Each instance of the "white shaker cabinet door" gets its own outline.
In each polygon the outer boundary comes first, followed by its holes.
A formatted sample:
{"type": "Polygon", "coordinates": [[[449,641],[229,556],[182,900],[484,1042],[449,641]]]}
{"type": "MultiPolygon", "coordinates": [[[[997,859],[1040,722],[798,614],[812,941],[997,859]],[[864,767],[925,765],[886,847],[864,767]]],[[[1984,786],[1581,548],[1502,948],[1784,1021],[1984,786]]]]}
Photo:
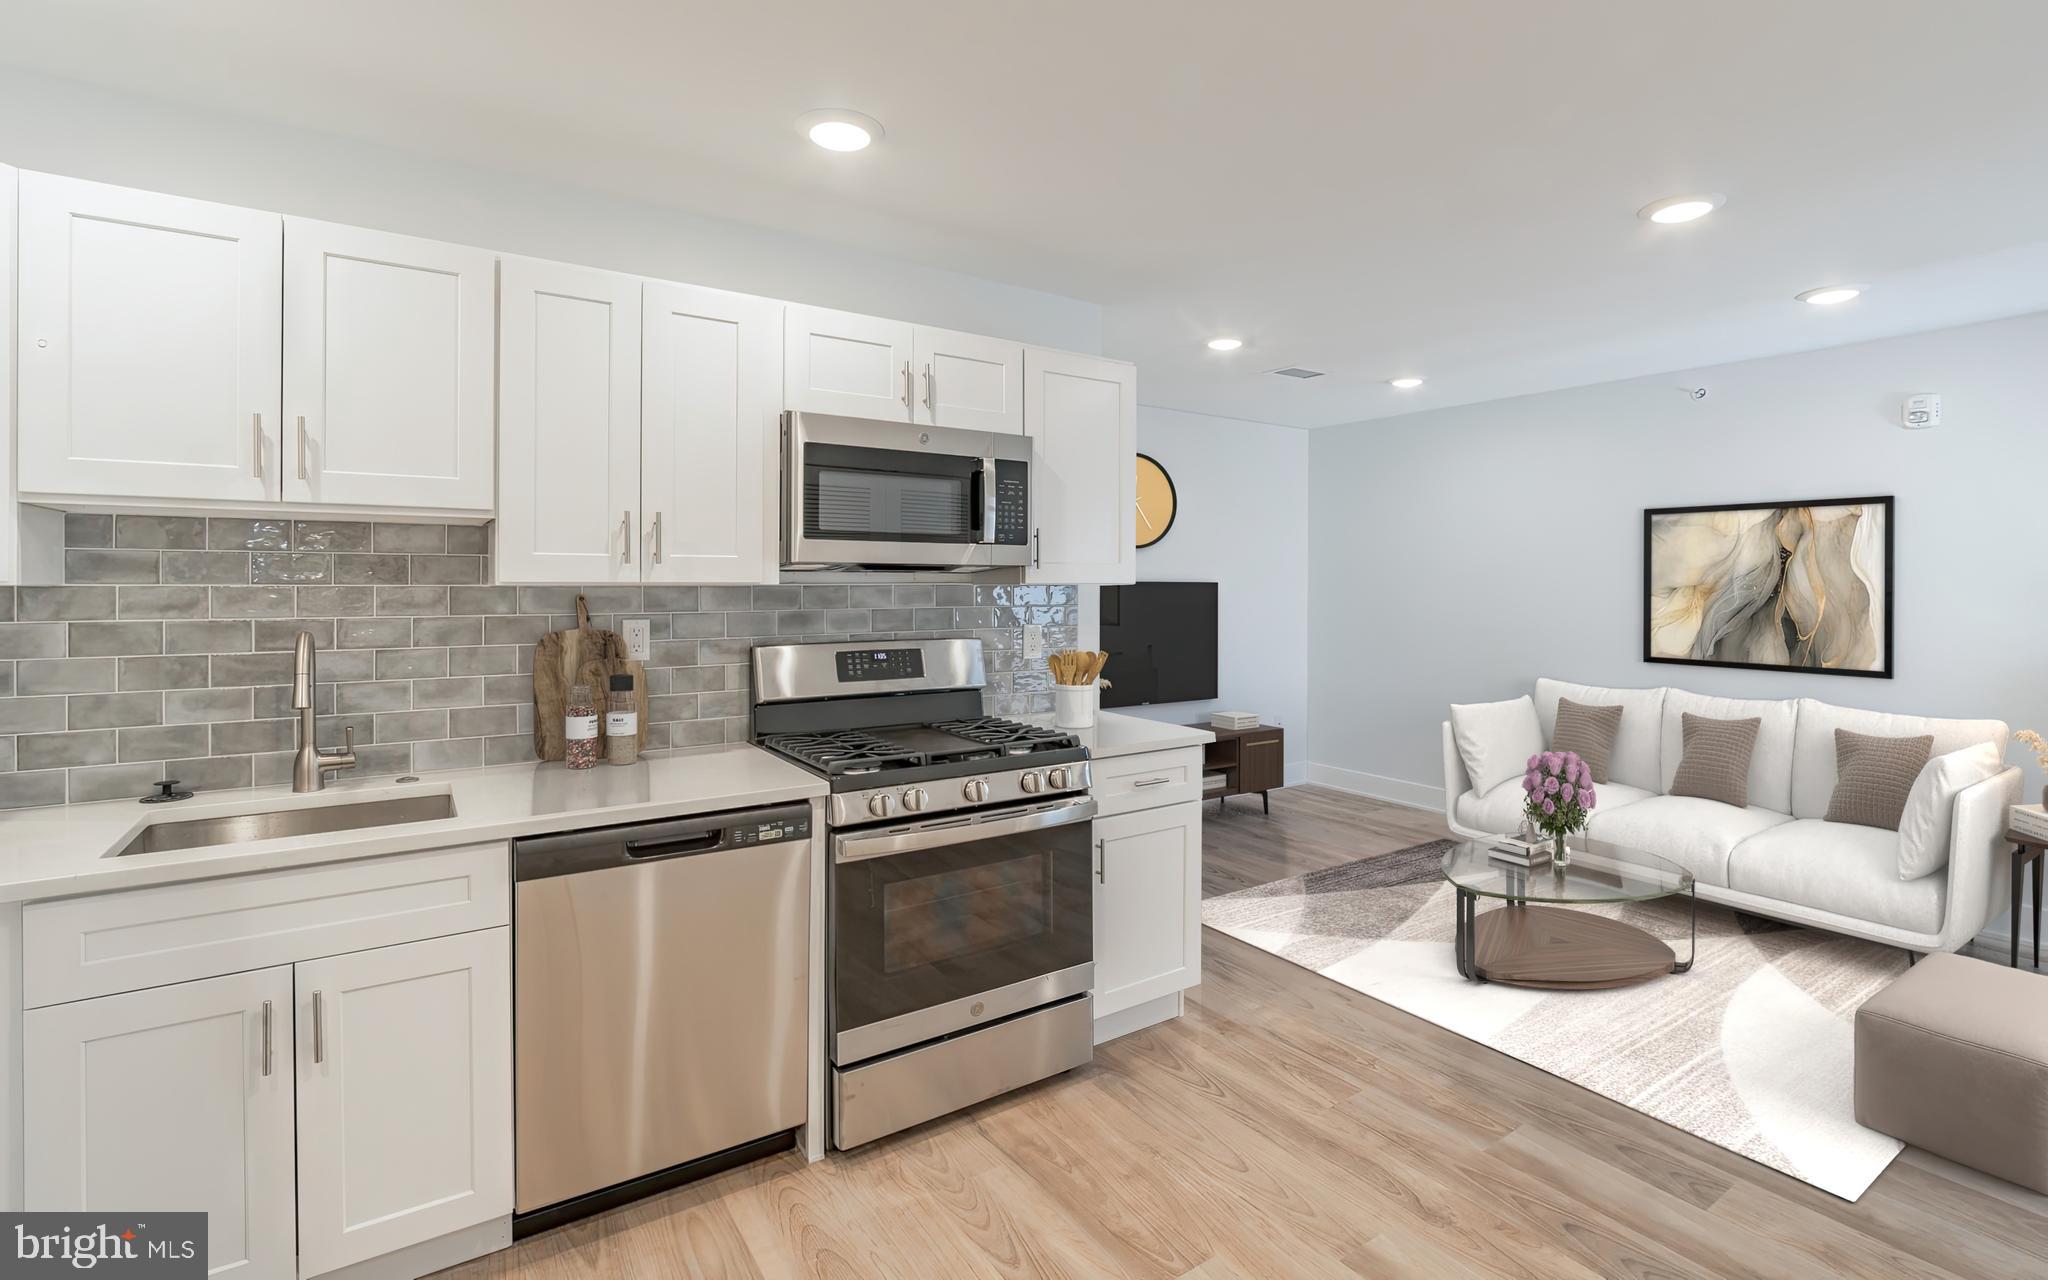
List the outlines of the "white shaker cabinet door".
{"type": "Polygon", "coordinates": [[[14,375],[15,353],[13,330],[16,312],[14,286],[16,255],[17,170],[0,164],[0,505],[0,577],[0,585],[19,581],[19,510],[14,503],[16,455],[14,375]]]}
{"type": "Polygon", "coordinates": [[[279,497],[282,219],[280,215],[31,172],[20,173],[18,373],[19,487],[24,492],[149,499],[274,500],[279,497]]]}
{"type": "Polygon", "coordinates": [[[1095,1014],[1096,1019],[1200,983],[1200,801],[1185,801],[1159,808],[1101,818],[1095,821],[1097,883],[1094,896],[1095,1014]]]}
{"type": "Polygon", "coordinates": [[[642,282],[636,277],[537,260],[506,258],[502,265],[500,313],[499,488],[494,568],[500,584],[638,582],[643,568],[640,547],[641,318],[642,282]]]}
{"type": "Polygon", "coordinates": [[[210,1273],[245,1280],[289,1280],[296,1275],[293,1167],[292,971],[274,967],[29,1010],[23,1016],[25,1087],[25,1205],[28,1210],[133,1212],[141,1210],[206,1212],[210,1273]]]}
{"type": "Polygon", "coordinates": [[[821,308],[791,305],[786,312],[784,407],[792,410],[897,421],[912,421],[914,396],[914,327],[907,323],[821,308]]]}
{"type": "Polygon", "coordinates": [[[916,377],[915,421],[945,427],[1018,434],[1024,431],[1023,404],[1024,370],[1022,345],[984,336],[919,326],[915,332],[914,370],[916,377]]]}
{"type": "Polygon", "coordinates": [[[300,1274],[311,1277],[512,1213],[513,1200],[512,1065],[509,927],[501,927],[299,963],[296,967],[300,1274]]]}
{"type": "Polygon", "coordinates": [[[493,388],[495,256],[490,251],[287,216],[284,243],[284,499],[295,502],[488,512],[493,506],[494,413],[493,388]]]}
{"type": "Polygon", "coordinates": [[[1128,584],[1136,581],[1136,399],[1134,366],[1101,358],[1033,349],[1026,351],[1025,431],[1033,440],[1032,492],[1033,560],[1026,577],[1035,583],[1128,584]]]}
{"type": "Polygon", "coordinates": [[[651,282],[646,285],[643,326],[642,471],[644,581],[687,583],[773,583],[779,570],[776,534],[782,304],[770,300],[693,286],[651,282]]]}

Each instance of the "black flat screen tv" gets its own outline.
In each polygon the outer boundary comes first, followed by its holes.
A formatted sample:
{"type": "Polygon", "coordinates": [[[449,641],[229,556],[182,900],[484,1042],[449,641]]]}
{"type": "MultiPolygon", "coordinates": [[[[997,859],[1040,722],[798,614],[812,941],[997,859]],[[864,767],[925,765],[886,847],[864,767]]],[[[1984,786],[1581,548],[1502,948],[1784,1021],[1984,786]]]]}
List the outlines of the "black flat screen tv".
{"type": "Polygon", "coordinates": [[[1113,707],[1206,700],[1217,698],[1217,584],[1213,582],[1149,582],[1101,588],[1100,646],[1109,655],[1102,676],[1111,683],[1102,693],[1102,706],[1113,707]]]}

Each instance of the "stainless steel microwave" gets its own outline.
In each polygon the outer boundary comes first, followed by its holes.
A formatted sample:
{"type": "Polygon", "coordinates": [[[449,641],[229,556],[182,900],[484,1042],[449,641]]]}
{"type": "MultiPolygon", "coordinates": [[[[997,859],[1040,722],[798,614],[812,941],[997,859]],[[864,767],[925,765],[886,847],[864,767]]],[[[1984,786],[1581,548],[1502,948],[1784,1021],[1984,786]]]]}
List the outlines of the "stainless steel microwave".
{"type": "Polygon", "coordinates": [[[781,559],[784,568],[891,568],[969,571],[1031,562],[1031,442],[1027,436],[790,411],[782,422],[783,509],[781,559]]]}

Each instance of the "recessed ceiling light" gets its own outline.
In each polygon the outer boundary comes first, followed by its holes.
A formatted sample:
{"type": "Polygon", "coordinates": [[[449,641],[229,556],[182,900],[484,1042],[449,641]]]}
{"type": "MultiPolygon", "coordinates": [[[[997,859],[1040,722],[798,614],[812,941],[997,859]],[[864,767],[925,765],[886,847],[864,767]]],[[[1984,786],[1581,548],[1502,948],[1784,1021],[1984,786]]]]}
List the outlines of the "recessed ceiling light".
{"type": "Polygon", "coordinates": [[[1795,295],[1795,299],[1816,306],[1833,306],[1845,303],[1859,296],[1861,291],[1859,287],[1843,285],[1836,285],[1808,290],[1795,295]]]}
{"type": "Polygon", "coordinates": [[[1637,216],[1641,219],[1661,224],[1675,224],[1693,221],[1714,211],[1725,203],[1725,196],[1717,192],[1673,197],[1654,202],[1638,210],[1637,216]]]}
{"type": "Polygon", "coordinates": [[[1243,347],[1243,340],[1233,337],[1219,337],[1209,340],[1206,344],[1210,350],[1221,352],[1235,351],[1243,347]]]}
{"type": "Polygon", "coordinates": [[[1417,388],[1424,384],[1424,378],[1413,376],[1403,376],[1388,380],[1388,385],[1396,389],[1407,390],[1417,388]]]}
{"type": "Polygon", "coordinates": [[[873,118],[858,112],[842,109],[829,109],[809,112],[797,118],[797,130],[818,146],[837,152],[852,152],[864,149],[884,135],[883,126],[873,118]]]}

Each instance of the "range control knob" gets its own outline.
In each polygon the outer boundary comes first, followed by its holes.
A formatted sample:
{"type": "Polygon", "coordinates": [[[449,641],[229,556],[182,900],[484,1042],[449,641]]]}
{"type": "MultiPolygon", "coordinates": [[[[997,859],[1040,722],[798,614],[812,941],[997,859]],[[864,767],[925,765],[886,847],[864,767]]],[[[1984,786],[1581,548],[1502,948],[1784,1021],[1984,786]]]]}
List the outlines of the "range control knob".
{"type": "Polygon", "coordinates": [[[1026,794],[1038,794],[1043,790],[1045,783],[1043,776],[1036,772],[1024,772],[1020,778],[1020,787],[1026,794]]]}
{"type": "Polygon", "coordinates": [[[887,794],[876,794],[869,799],[867,807],[870,814],[879,818],[886,818],[892,813],[894,806],[894,798],[887,794]]]}
{"type": "Polygon", "coordinates": [[[913,787],[903,793],[901,800],[904,809],[909,812],[921,812],[926,808],[928,800],[928,794],[922,787],[913,787]]]}
{"type": "Polygon", "coordinates": [[[989,798],[990,790],[988,783],[981,779],[973,779],[963,785],[963,796],[968,802],[975,803],[985,802],[989,798]]]}
{"type": "Polygon", "coordinates": [[[1047,774],[1047,783],[1055,789],[1065,789],[1070,786],[1070,770],[1065,767],[1056,767],[1049,770],[1047,774]]]}

